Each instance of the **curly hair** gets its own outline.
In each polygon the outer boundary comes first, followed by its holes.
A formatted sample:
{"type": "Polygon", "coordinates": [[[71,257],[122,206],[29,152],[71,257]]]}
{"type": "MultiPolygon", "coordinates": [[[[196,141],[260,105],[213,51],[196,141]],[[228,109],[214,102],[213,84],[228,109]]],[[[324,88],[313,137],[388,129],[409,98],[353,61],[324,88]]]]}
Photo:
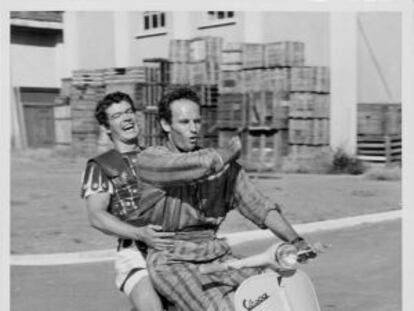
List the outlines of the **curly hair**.
{"type": "Polygon", "coordinates": [[[131,98],[128,94],[122,92],[116,91],[118,92],[113,92],[106,95],[105,95],[103,99],[98,102],[95,109],[95,117],[99,124],[105,126],[107,129],[109,126],[108,117],[106,111],[107,108],[114,104],[124,101],[128,102],[131,106],[133,111],[134,111],[135,113],[136,109],[133,102],[131,98]]]}
{"type": "Polygon", "coordinates": [[[197,94],[192,88],[188,87],[180,86],[182,87],[175,87],[170,89],[164,94],[159,102],[158,107],[158,117],[159,121],[163,119],[169,123],[171,123],[172,120],[171,103],[177,100],[184,99],[191,101],[199,105],[201,105],[199,96],[197,94]]]}

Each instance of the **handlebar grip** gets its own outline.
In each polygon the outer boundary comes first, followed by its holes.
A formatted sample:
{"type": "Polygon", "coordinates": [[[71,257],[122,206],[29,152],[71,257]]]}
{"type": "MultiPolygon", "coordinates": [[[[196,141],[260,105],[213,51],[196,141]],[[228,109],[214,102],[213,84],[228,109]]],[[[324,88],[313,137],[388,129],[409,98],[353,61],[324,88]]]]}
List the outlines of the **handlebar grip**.
{"type": "Polygon", "coordinates": [[[224,263],[211,263],[209,264],[204,264],[199,267],[199,271],[203,274],[208,274],[218,272],[222,272],[227,270],[230,268],[224,263]]]}

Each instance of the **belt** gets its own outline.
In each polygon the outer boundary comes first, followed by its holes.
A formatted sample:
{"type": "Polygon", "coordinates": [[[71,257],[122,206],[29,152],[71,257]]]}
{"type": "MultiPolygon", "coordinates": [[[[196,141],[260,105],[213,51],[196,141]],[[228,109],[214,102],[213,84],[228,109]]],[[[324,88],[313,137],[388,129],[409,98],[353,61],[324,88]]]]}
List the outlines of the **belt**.
{"type": "Polygon", "coordinates": [[[216,238],[216,231],[214,230],[199,230],[195,231],[184,231],[176,232],[174,236],[174,237],[171,238],[174,240],[182,241],[197,242],[201,242],[213,240],[216,238]]]}

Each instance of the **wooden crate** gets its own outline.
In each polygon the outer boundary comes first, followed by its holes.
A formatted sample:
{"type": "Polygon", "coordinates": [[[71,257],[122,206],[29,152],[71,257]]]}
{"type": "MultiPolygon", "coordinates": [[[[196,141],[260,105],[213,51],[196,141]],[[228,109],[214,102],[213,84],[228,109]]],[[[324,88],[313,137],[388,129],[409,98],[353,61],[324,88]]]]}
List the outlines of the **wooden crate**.
{"type": "Polygon", "coordinates": [[[289,143],[296,145],[329,145],[329,119],[314,119],[310,118],[306,119],[289,118],[289,143]]]}
{"type": "Polygon", "coordinates": [[[222,71],[237,71],[242,69],[243,67],[243,43],[237,42],[224,42],[223,47],[221,55],[221,62],[220,66],[222,71]]]}
{"type": "Polygon", "coordinates": [[[312,119],[312,128],[311,141],[311,145],[328,145],[329,143],[329,120],[327,119],[312,119]]]}
{"type": "Polygon", "coordinates": [[[205,135],[210,135],[210,136],[216,131],[218,110],[217,106],[202,106],[201,109],[201,132],[205,135]]]}
{"type": "Polygon", "coordinates": [[[328,94],[319,94],[313,93],[306,92],[302,93],[290,93],[290,105],[289,116],[293,118],[329,118],[330,108],[330,98],[328,94]]]}
{"type": "Polygon", "coordinates": [[[107,68],[105,72],[105,84],[114,83],[148,83],[146,82],[153,83],[160,83],[160,73],[159,69],[147,66],[130,66],[132,67],[107,68]]]}
{"type": "Polygon", "coordinates": [[[246,167],[252,170],[257,170],[261,171],[270,170],[272,171],[280,169],[282,165],[283,157],[287,155],[288,151],[288,143],[286,130],[281,130],[263,131],[250,131],[245,134],[243,142],[246,146],[245,153],[243,157],[246,167]]]}
{"type": "Polygon", "coordinates": [[[290,118],[289,121],[289,143],[294,145],[301,144],[305,144],[310,145],[312,141],[312,119],[298,119],[290,118]]]}
{"type": "Polygon", "coordinates": [[[262,74],[263,80],[262,85],[262,89],[275,92],[290,92],[290,68],[272,68],[270,69],[265,69],[262,74]]]}
{"type": "Polygon", "coordinates": [[[358,123],[357,128],[358,134],[365,135],[394,135],[401,134],[401,104],[385,104],[381,103],[377,104],[373,103],[358,103],[358,123]]]}
{"type": "Polygon", "coordinates": [[[223,71],[239,71],[243,69],[243,67],[241,63],[236,63],[232,64],[228,63],[221,63],[220,66],[220,70],[223,71]]]}
{"type": "Polygon", "coordinates": [[[189,84],[190,82],[190,64],[188,63],[187,63],[174,62],[170,63],[170,83],[173,84],[189,84]]]}
{"type": "Polygon", "coordinates": [[[255,126],[268,127],[274,129],[278,129],[287,128],[288,115],[289,107],[284,105],[285,101],[285,94],[268,91],[257,91],[255,92],[249,92],[246,97],[247,99],[247,123],[249,127],[255,126]]]}
{"type": "Polygon", "coordinates": [[[236,70],[237,71],[222,71],[221,73],[221,77],[219,86],[220,92],[221,94],[226,93],[242,93],[243,91],[242,75],[240,71],[236,70]]]}
{"type": "Polygon", "coordinates": [[[243,56],[242,54],[243,62],[243,69],[263,68],[265,64],[264,63],[264,44],[256,43],[244,43],[243,46],[243,56]]]}
{"type": "Polygon", "coordinates": [[[214,85],[219,84],[220,80],[220,67],[218,62],[210,61],[204,61],[200,62],[189,63],[189,80],[190,84],[195,85],[199,84],[210,85],[214,85]]]}
{"type": "Polygon", "coordinates": [[[100,86],[104,85],[105,82],[104,77],[104,70],[100,69],[96,69],[98,70],[74,70],[72,73],[72,84],[75,85],[85,85],[96,86],[100,86]]]}
{"type": "Polygon", "coordinates": [[[264,49],[264,63],[266,67],[283,66],[303,66],[305,62],[305,46],[303,42],[284,41],[282,42],[273,42],[265,44],[264,49]]]}
{"type": "Polygon", "coordinates": [[[189,46],[190,42],[189,40],[181,39],[171,39],[169,43],[169,60],[172,62],[178,62],[185,63],[190,61],[190,50],[189,46]]]}
{"type": "Polygon", "coordinates": [[[309,92],[328,93],[330,89],[329,69],[327,67],[319,66],[302,66],[300,67],[292,67],[290,70],[290,90],[293,92],[309,92]]]}
{"type": "Polygon", "coordinates": [[[265,72],[261,69],[254,69],[252,70],[244,70],[241,72],[242,76],[242,84],[243,92],[258,91],[264,90],[263,89],[263,84],[265,72]]]}
{"type": "Polygon", "coordinates": [[[358,135],[357,146],[357,157],[361,160],[368,162],[372,162],[389,164],[393,162],[401,162],[402,148],[402,142],[401,135],[358,135]]]}
{"type": "Polygon", "coordinates": [[[217,118],[217,127],[222,128],[238,128],[246,126],[247,119],[246,99],[244,94],[240,93],[226,93],[220,95],[218,107],[217,118]]]}
{"type": "Polygon", "coordinates": [[[219,37],[209,36],[205,36],[203,37],[199,37],[191,39],[189,43],[189,61],[192,62],[211,61],[217,63],[221,63],[221,54],[223,43],[223,38],[219,37]]]}
{"type": "Polygon", "coordinates": [[[147,66],[155,66],[159,71],[160,79],[159,77],[159,82],[163,84],[167,84],[170,83],[170,62],[168,59],[160,58],[146,58],[142,60],[146,67],[147,66]]]}

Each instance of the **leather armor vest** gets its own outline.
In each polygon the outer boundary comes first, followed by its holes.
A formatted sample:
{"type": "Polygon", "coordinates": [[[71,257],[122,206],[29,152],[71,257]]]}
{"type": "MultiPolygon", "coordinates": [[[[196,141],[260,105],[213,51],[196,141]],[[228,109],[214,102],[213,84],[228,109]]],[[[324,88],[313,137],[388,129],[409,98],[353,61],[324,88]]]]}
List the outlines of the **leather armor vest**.
{"type": "Polygon", "coordinates": [[[140,198],[139,183],[134,171],[134,158],[132,161],[132,165],[128,164],[126,159],[123,158],[122,154],[114,149],[112,149],[90,160],[98,164],[103,170],[105,174],[113,184],[114,192],[111,198],[109,212],[120,219],[129,222],[137,218],[138,211],[139,207],[138,203],[140,198]]]}

